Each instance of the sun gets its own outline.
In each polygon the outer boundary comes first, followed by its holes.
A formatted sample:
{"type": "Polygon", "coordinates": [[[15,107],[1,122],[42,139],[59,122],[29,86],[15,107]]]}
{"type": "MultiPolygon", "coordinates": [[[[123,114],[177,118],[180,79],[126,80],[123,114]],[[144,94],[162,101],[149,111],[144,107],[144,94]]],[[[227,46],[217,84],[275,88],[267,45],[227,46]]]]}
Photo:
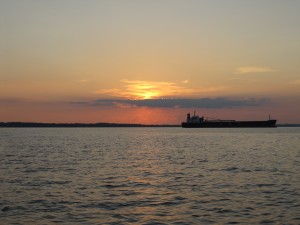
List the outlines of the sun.
{"type": "Polygon", "coordinates": [[[149,99],[158,98],[160,96],[160,92],[156,90],[138,90],[140,91],[136,91],[134,94],[136,98],[141,99],[149,99]]]}
{"type": "Polygon", "coordinates": [[[104,89],[97,91],[93,92],[96,94],[101,94],[109,96],[118,97],[126,99],[137,100],[154,99],[165,98],[165,97],[177,95],[180,90],[181,92],[181,89],[177,87],[174,83],[160,82],[151,81],[133,80],[122,80],[122,82],[126,84],[122,86],[124,87],[118,88],[104,89]]]}
{"type": "Polygon", "coordinates": [[[146,91],[146,92],[142,94],[143,99],[149,99],[158,98],[159,96],[159,92],[155,90],[151,91],[146,91]]]}
{"type": "Polygon", "coordinates": [[[136,99],[149,99],[158,98],[161,94],[158,87],[156,85],[147,83],[140,83],[142,82],[133,84],[127,86],[128,90],[129,88],[131,93],[136,99]]]}

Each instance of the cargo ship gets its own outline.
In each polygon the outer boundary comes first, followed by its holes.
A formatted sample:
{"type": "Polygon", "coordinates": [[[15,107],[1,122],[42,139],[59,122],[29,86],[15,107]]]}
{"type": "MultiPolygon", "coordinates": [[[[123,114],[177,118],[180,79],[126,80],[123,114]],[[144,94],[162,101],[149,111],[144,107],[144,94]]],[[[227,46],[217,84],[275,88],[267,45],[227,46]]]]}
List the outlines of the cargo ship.
{"type": "Polygon", "coordinates": [[[277,120],[272,119],[271,120],[270,115],[268,120],[262,121],[243,121],[229,120],[213,119],[209,119],[195,115],[195,111],[193,116],[191,116],[189,112],[187,115],[186,122],[182,122],[182,127],[185,128],[237,128],[250,127],[254,128],[261,127],[267,127],[265,128],[272,127],[277,127],[276,124],[277,120]]]}

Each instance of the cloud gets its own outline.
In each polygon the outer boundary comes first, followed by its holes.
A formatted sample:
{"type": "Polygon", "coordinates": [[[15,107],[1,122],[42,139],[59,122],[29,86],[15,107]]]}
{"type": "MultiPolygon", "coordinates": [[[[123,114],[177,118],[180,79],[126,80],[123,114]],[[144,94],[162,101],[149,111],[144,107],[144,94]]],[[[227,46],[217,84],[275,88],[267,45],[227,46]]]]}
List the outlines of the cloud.
{"type": "Polygon", "coordinates": [[[17,103],[25,101],[24,100],[24,98],[0,98],[0,103],[17,103]]]}
{"type": "Polygon", "coordinates": [[[291,83],[296,85],[300,85],[300,79],[298,80],[292,81],[291,83]]]}
{"type": "Polygon", "coordinates": [[[236,68],[235,74],[239,74],[254,73],[269,73],[274,72],[276,71],[268,67],[264,67],[250,66],[245,66],[247,67],[242,67],[236,68]]]}
{"type": "Polygon", "coordinates": [[[70,103],[68,104],[81,105],[89,105],[89,102],[87,101],[71,101],[67,103],[70,103]]]}
{"type": "Polygon", "coordinates": [[[123,83],[123,87],[119,88],[105,89],[95,91],[94,93],[110,97],[117,97],[127,99],[147,99],[168,98],[172,98],[182,96],[190,96],[188,97],[196,96],[200,94],[221,91],[227,88],[224,86],[215,86],[195,88],[190,88],[185,85],[189,83],[189,80],[182,81],[178,83],[172,82],[158,82],[154,81],[134,80],[129,80],[125,79],[120,81],[123,83]]]}
{"type": "Polygon", "coordinates": [[[267,99],[252,99],[254,98],[246,99],[240,99],[218,98],[200,98],[194,99],[190,98],[182,99],[177,98],[173,99],[149,99],[135,100],[113,99],[99,99],[94,101],[92,105],[99,106],[111,106],[134,107],[140,107],[163,108],[225,108],[240,107],[255,106],[259,106],[267,103],[270,101],[267,99]]]}
{"type": "Polygon", "coordinates": [[[111,89],[102,89],[94,92],[94,94],[102,94],[112,96],[116,96],[120,97],[120,93],[123,91],[120,89],[113,88],[111,89]]]}

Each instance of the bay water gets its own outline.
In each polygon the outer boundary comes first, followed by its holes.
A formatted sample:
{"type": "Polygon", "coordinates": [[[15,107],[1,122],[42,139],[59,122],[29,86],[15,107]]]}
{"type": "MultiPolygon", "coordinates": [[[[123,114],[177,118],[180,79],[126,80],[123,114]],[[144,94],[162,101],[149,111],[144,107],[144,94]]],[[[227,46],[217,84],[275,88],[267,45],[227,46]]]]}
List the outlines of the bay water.
{"type": "Polygon", "coordinates": [[[300,128],[262,128],[194,129],[172,128],[0,128],[0,224],[143,224],[148,225],[173,224],[300,224],[300,128]]]}

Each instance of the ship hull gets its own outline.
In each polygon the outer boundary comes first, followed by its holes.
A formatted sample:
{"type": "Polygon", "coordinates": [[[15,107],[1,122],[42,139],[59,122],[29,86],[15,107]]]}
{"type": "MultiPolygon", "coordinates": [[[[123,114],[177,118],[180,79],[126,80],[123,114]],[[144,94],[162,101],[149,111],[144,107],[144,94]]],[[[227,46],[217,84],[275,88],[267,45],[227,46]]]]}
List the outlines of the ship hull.
{"type": "Polygon", "coordinates": [[[244,128],[242,127],[248,128],[246,127],[253,128],[262,127],[269,128],[276,127],[276,120],[269,120],[265,121],[206,121],[198,123],[191,123],[183,122],[182,125],[183,128],[244,128]]]}

